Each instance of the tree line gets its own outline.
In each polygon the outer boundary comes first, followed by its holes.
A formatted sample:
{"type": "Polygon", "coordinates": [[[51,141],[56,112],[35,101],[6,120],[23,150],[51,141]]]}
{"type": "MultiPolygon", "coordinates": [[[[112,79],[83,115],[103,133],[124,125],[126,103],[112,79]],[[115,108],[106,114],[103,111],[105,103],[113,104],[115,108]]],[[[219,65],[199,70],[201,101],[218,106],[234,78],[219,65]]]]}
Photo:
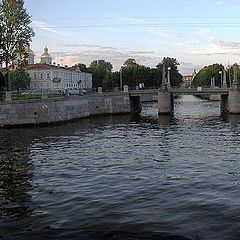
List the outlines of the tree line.
{"type": "Polygon", "coordinates": [[[113,67],[111,63],[104,60],[98,60],[92,61],[88,67],[84,64],[80,63],[74,65],[72,68],[76,70],[80,70],[84,72],[88,72],[93,74],[93,88],[102,87],[107,90],[121,87],[120,86],[120,73],[122,76],[122,85],[127,85],[132,88],[134,88],[140,84],[138,83],[144,83],[144,86],[148,88],[157,88],[161,85],[163,76],[162,72],[164,63],[166,71],[165,74],[165,78],[167,78],[167,69],[171,67],[170,73],[171,85],[176,86],[180,85],[182,81],[182,76],[179,72],[178,68],[179,62],[174,58],[164,57],[162,61],[153,68],[147,67],[136,62],[136,60],[132,58],[127,59],[123,64],[119,71],[113,71],[113,67]]]}
{"type": "MultiPolygon", "coordinates": [[[[194,78],[192,82],[192,85],[197,86],[210,86],[211,84],[211,79],[214,78],[215,80],[215,85],[219,87],[221,87],[223,79],[223,75],[224,67],[223,65],[218,63],[216,63],[206,66],[204,66],[197,74],[194,78]]],[[[233,68],[234,67],[230,66],[224,70],[228,71],[226,72],[226,76],[227,86],[230,87],[233,79],[233,68]]],[[[238,67],[237,77],[239,83],[240,81],[240,69],[238,67]]]]}

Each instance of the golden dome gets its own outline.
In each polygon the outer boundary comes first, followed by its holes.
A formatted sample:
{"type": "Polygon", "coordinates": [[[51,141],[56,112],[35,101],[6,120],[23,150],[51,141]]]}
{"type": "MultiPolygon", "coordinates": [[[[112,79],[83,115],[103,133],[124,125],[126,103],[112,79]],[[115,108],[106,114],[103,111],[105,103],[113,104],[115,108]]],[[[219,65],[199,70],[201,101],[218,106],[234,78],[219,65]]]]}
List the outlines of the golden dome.
{"type": "Polygon", "coordinates": [[[48,48],[46,46],[44,49],[44,53],[40,56],[43,57],[50,57],[50,54],[48,52],[48,48]]]}

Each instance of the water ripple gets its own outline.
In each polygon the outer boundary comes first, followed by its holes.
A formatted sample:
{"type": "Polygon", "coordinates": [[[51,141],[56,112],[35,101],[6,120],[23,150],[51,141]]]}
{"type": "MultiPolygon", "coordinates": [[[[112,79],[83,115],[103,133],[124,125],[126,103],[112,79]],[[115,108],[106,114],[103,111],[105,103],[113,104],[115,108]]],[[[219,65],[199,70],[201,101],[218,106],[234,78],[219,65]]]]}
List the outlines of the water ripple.
{"type": "Polygon", "coordinates": [[[158,118],[156,114],[157,104],[147,104],[143,106],[143,114],[135,118],[125,116],[103,117],[86,119],[64,125],[46,128],[24,129],[1,129],[0,140],[1,147],[0,154],[0,238],[17,239],[145,239],[240,239],[240,207],[239,203],[240,163],[239,145],[240,141],[240,128],[238,119],[220,115],[218,104],[187,96],[176,100],[174,116],[162,117],[158,118]]]}

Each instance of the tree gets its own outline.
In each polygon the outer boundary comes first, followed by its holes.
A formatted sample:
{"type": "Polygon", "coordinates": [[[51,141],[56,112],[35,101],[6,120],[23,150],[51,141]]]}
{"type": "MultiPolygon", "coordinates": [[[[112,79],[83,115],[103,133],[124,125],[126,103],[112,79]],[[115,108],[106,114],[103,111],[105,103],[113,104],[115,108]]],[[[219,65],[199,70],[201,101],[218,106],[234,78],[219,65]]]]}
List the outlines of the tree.
{"type": "Polygon", "coordinates": [[[170,73],[170,77],[171,85],[174,86],[179,86],[182,82],[182,76],[179,72],[178,68],[176,67],[180,64],[179,63],[175,58],[165,57],[164,57],[161,63],[160,63],[156,66],[157,70],[156,72],[158,75],[158,79],[160,78],[161,83],[162,81],[162,72],[163,64],[165,65],[166,73],[167,75],[167,70],[169,66],[171,68],[170,73]]]}
{"type": "Polygon", "coordinates": [[[124,67],[132,67],[137,65],[136,60],[132,58],[128,58],[130,59],[125,60],[123,64],[124,67]]]}
{"type": "Polygon", "coordinates": [[[25,61],[27,56],[27,48],[29,43],[34,35],[33,28],[29,25],[31,24],[31,20],[29,15],[24,7],[24,0],[3,0],[0,4],[0,36],[1,34],[0,43],[2,51],[2,61],[8,71],[9,63],[19,61],[25,61]]]}
{"type": "Polygon", "coordinates": [[[86,65],[82,63],[78,63],[74,65],[73,64],[72,69],[77,70],[79,70],[83,72],[89,72],[89,70],[86,66],[86,65]]]}
{"type": "Polygon", "coordinates": [[[20,90],[28,89],[31,80],[29,75],[28,72],[23,69],[16,69],[18,70],[12,71],[9,74],[9,78],[12,84],[12,90],[17,90],[19,93],[19,89],[20,90]]]}
{"type": "Polygon", "coordinates": [[[113,68],[111,63],[104,60],[96,60],[92,62],[91,61],[89,69],[93,75],[93,87],[98,87],[103,86],[103,81],[107,82],[110,81],[112,71],[112,67],[113,68]]]}
{"type": "Polygon", "coordinates": [[[138,83],[140,83],[144,82],[145,86],[149,85],[147,83],[149,79],[149,74],[150,68],[148,68],[143,65],[138,64],[135,59],[131,58],[130,58],[125,61],[124,61],[122,69],[123,83],[124,86],[125,84],[133,88],[134,88],[140,84],[138,83]]]}
{"type": "Polygon", "coordinates": [[[204,66],[197,74],[194,78],[192,82],[192,85],[197,86],[210,86],[211,84],[211,78],[213,77],[215,78],[215,82],[216,86],[221,86],[221,75],[219,74],[220,70],[222,72],[224,68],[225,67],[221,64],[216,63],[208,66],[204,66]]]}

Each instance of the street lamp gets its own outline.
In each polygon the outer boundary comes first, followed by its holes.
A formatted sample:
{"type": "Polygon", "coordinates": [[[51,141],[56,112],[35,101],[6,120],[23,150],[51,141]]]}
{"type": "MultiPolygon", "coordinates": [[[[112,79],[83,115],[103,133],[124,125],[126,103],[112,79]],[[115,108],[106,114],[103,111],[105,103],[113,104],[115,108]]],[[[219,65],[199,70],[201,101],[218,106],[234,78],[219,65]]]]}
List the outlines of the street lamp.
{"type": "Polygon", "coordinates": [[[123,86],[122,75],[122,66],[120,69],[120,89],[121,91],[123,86]]]}
{"type": "Polygon", "coordinates": [[[169,87],[171,86],[170,79],[170,73],[171,67],[169,67],[167,68],[168,72],[167,79],[168,82],[167,83],[169,87]]]}
{"type": "Polygon", "coordinates": [[[223,84],[222,83],[222,77],[223,79],[222,75],[222,71],[219,71],[220,76],[221,76],[220,86],[221,88],[223,84]]]}

